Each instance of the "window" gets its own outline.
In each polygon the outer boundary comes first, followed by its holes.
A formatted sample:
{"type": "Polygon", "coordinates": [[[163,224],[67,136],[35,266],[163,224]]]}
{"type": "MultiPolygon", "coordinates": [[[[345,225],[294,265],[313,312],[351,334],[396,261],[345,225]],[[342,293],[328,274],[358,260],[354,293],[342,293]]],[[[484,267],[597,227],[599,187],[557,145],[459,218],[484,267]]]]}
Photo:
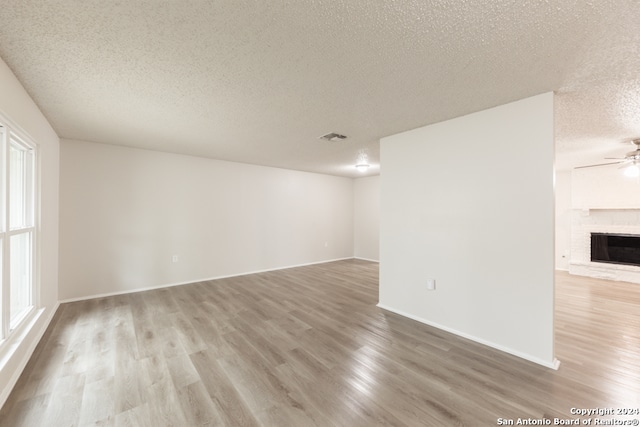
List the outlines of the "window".
{"type": "Polygon", "coordinates": [[[35,303],[35,280],[36,208],[36,145],[9,124],[0,122],[0,219],[0,246],[1,262],[0,267],[2,283],[0,301],[1,334],[0,339],[6,339],[33,310],[35,303]]]}

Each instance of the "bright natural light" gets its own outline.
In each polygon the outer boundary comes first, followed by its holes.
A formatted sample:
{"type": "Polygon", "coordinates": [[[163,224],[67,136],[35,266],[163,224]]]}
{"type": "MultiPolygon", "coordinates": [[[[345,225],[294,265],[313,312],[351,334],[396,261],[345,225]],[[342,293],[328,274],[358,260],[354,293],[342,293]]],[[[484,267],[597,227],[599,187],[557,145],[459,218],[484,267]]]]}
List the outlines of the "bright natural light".
{"type": "Polygon", "coordinates": [[[2,209],[0,232],[1,249],[3,254],[0,269],[2,273],[2,292],[3,298],[1,306],[2,315],[2,338],[6,338],[11,331],[18,327],[34,305],[33,298],[34,274],[33,270],[34,260],[35,176],[35,146],[25,142],[6,126],[1,126],[0,140],[1,146],[0,158],[6,159],[1,164],[0,182],[4,182],[0,189],[0,205],[2,209]]]}
{"type": "Polygon", "coordinates": [[[25,312],[31,305],[31,233],[27,232],[11,236],[10,249],[11,253],[10,262],[10,328],[14,329],[18,322],[23,316],[25,312]]]}

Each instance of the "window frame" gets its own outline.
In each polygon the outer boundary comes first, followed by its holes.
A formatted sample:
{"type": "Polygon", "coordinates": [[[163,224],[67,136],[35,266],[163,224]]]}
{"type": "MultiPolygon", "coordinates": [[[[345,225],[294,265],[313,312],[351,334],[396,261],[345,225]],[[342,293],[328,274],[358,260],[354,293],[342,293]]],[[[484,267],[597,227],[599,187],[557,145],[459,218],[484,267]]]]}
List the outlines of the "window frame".
{"type": "Polygon", "coordinates": [[[39,288],[40,279],[39,272],[39,236],[40,212],[39,208],[40,192],[40,160],[38,144],[22,129],[0,112],[0,261],[0,348],[7,346],[17,336],[21,336],[33,321],[40,307],[39,288]],[[30,296],[26,307],[11,319],[11,276],[10,272],[11,256],[11,238],[26,233],[29,244],[28,252],[29,292],[30,296]],[[31,168],[25,172],[28,187],[24,215],[29,219],[17,227],[11,227],[10,187],[11,183],[10,172],[10,153],[12,142],[22,149],[29,152],[33,157],[26,162],[31,168]]]}

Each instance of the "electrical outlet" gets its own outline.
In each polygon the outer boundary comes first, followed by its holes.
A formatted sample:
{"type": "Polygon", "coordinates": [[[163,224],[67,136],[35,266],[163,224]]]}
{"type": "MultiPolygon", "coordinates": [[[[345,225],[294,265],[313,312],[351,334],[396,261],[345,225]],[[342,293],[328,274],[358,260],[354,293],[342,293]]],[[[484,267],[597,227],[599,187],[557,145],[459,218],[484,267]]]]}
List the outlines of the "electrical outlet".
{"type": "Polygon", "coordinates": [[[173,263],[177,263],[178,261],[178,255],[173,255],[172,257],[172,261],[173,263]]]}
{"type": "Polygon", "coordinates": [[[428,290],[432,291],[436,289],[436,283],[435,279],[427,279],[426,286],[427,284],[427,290],[428,290]]]}

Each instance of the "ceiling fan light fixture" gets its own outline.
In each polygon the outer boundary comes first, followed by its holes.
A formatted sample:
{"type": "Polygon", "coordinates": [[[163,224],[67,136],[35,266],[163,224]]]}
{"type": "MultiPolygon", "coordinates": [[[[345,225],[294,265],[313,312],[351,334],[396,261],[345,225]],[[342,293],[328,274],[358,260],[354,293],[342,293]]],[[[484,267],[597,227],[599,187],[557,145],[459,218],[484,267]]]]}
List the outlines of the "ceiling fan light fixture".
{"type": "Polygon", "coordinates": [[[622,170],[624,175],[628,177],[640,177],[640,137],[629,141],[637,148],[633,151],[629,152],[622,158],[613,158],[607,157],[604,159],[615,160],[619,160],[615,162],[603,163],[591,165],[574,167],[574,169],[579,169],[611,165],[617,164],[621,166],[617,168],[622,170]]]}
{"type": "Polygon", "coordinates": [[[629,166],[625,167],[623,172],[626,177],[637,178],[635,177],[640,177],[640,164],[634,162],[634,163],[630,164],[629,166]]]}

